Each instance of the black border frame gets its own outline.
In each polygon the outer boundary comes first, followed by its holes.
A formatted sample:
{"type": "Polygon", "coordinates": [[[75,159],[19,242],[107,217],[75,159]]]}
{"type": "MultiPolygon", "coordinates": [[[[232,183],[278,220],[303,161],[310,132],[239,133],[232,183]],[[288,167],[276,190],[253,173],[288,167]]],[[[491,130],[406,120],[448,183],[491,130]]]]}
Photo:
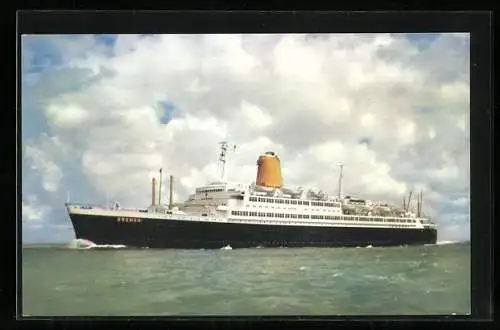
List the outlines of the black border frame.
{"type": "MultiPolygon", "coordinates": [[[[303,12],[221,11],[108,11],[20,11],[17,16],[17,65],[21,55],[20,34],[33,34],[156,33],[320,33],[433,32],[470,32],[471,79],[470,128],[471,143],[470,152],[471,190],[471,219],[471,239],[471,317],[445,317],[441,316],[403,317],[390,316],[378,317],[325,317],[307,316],[285,317],[176,317],[146,318],[98,317],[94,320],[133,320],[130,327],[137,320],[155,320],[170,321],[193,320],[206,321],[210,326],[215,321],[283,321],[283,326],[290,321],[300,321],[301,326],[310,326],[312,322],[328,320],[358,321],[424,321],[451,320],[464,321],[468,320],[485,321],[492,318],[493,306],[492,276],[493,254],[492,235],[493,231],[492,148],[492,113],[493,109],[492,78],[492,13],[487,11],[477,12],[340,12],[314,11],[303,12]]],[[[21,284],[21,191],[17,191],[16,202],[18,220],[16,227],[19,241],[16,252],[17,283],[21,284]]],[[[19,67],[17,67],[17,142],[20,143],[21,127],[19,67]]],[[[16,161],[16,187],[20,187],[21,177],[20,169],[21,155],[18,150],[16,161]]],[[[86,320],[80,317],[42,318],[57,320],[86,320]]],[[[20,285],[14,293],[19,295],[17,310],[20,311],[21,291],[20,285]]],[[[33,319],[24,316],[22,320],[33,319]]],[[[467,327],[472,324],[465,322],[467,327]]]]}

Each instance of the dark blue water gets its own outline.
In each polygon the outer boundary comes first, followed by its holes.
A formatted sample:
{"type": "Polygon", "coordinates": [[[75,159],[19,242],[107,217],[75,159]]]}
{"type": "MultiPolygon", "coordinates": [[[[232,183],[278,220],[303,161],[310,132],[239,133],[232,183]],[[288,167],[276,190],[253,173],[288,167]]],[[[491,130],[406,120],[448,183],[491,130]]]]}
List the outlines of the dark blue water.
{"type": "Polygon", "coordinates": [[[373,315],[470,314],[470,246],[466,243],[411,247],[371,248],[297,248],[214,250],[97,249],[84,250],[60,246],[32,246],[23,249],[22,288],[23,315],[36,316],[75,316],[212,315],[373,315]]]}

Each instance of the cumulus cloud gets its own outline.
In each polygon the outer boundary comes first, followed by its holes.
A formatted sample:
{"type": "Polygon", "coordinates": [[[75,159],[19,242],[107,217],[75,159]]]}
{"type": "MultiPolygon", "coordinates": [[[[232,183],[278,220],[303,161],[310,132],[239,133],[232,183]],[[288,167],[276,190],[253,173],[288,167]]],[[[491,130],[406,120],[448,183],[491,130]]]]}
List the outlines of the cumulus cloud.
{"type": "Polygon", "coordinates": [[[22,222],[24,226],[34,229],[38,229],[42,227],[44,219],[49,212],[50,214],[51,208],[48,206],[40,204],[36,195],[27,195],[23,196],[22,205],[22,222]]]}
{"type": "MultiPolygon", "coordinates": [[[[444,233],[451,236],[468,231],[468,222],[458,222],[445,215],[452,212],[453,202],[467,204],[468,188],[468,151],[469,63],[468,35],[444,34],[432,37],[424,49],[404,35],[341,34],[337,35],[190,35],[118,36],[113,44],[105,47],[94,38],[85,36],[79,39],[56,37],[49,38],[63,59],[53,71],[39,75],[24,93],[31,93],[44,101],[38,104],[47,127],[47,134],[25,146],[25,160],[33,164],[30,170],[40,172],[46,192],[56,191],[63,177],[64,159],[71,159],[97,193],[111,195],[126,204],[145,205],[150,201],[150,180],[160,167],[176,176],[176,199],[184,200],[194,187],[218,178],[217,143],[225,139],[237,145],[236,152],[230,151],[227,171],[229,179],[248,183],[255,180],[257,156],[271,149],[281,158],[285,185],[310,187],[333,194],[337,192],[338,162],[344,162],[344,191],[397,203],[411,190],[425,189],[425,208],[443,226],[455,226],[444,233]],[[49,139],[55,139],[61,148],[48,148],[49,139]],[[170,106],[168,121],[164,119],[166,101],[170,106]],[[79,82],[69,90],[61,88],[79,82]]],[[[25,66],[29,67],[30,53],[23,52],[25,66]]]]}
{"type": "Polygon", "coordinates": [[[65,146],[58,137],[49,138],[45,135],[40,137],[39,145],[27,142],[24,146],[24,159],[30,164],[30,169],[40,175],[43,189],[47,192],[54,192],[58,190],[60,182],[63,176],[62,170],[59,167],[55,162],[54,157],[64,151],[65,146]]]}

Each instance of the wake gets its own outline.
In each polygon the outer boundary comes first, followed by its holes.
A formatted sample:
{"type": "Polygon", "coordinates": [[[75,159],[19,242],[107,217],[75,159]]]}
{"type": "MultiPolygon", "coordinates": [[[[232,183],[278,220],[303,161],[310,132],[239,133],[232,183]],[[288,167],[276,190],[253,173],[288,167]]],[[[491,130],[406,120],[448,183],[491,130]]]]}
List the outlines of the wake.
{"type": "Polygon", "coordinates": [[[467,243],[464,241],[439,241],[435,244],[426,244],[423,246],[439,246],[443,245],[458,244],[467,243]]]}
{"type": "Polygon", "coordinates": [[[81,250],[81,249],[85,250],[92,249],[121,249],[126,248],[126,245],[119,245],[121,244],[114,245],[102,244],[104,245],[95,244],[94,242],[84,239],[73,239],[66,247],[69,249],[77,249],[81,250]]]}

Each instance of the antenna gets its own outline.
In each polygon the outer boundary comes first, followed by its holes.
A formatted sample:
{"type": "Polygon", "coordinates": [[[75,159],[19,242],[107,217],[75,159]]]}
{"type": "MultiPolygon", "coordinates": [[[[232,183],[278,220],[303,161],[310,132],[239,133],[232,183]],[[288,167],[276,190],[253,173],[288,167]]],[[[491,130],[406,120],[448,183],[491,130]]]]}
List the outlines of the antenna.
{"type": "Polygon", "coordinates": [[[338,163],[337,165],[339,166],[340,170],[339,174],[338,189],[338,198],[341,199],[342,197],[342,184],[343,172],[343,168],[344,164],[342,163],[338,163]]]}
{"type": "Polygon", "coordinates": [[[67,194],[66,203],[69,204],[70,202],[70,193],[68,189],[67,194]]]}
{"type": "MultiPolygon", "coordinates": [[[[221,150],[219,157],[219,161],[221,169],[221,181],[225,181],[225,174],[226,176],[225,170],[225,166],[227,162],[226,156],[227,158],[228,145],[229,147],[228,142],[224,141],[220,142],[219,142],[221,150]]],[[[236,145],[232,145],[232,151],[235,152],[236,150],[236,145]]]]}
{"type": "Polygon", "coordinates": [[[221,141],[223,142],[219,142],[221,150],[221,152],[219,156],[219,160],[221,168],[221,180],[224,181],[225,175],[225,169],[226,159],[228,144],[226,141],[221,141]]]}

